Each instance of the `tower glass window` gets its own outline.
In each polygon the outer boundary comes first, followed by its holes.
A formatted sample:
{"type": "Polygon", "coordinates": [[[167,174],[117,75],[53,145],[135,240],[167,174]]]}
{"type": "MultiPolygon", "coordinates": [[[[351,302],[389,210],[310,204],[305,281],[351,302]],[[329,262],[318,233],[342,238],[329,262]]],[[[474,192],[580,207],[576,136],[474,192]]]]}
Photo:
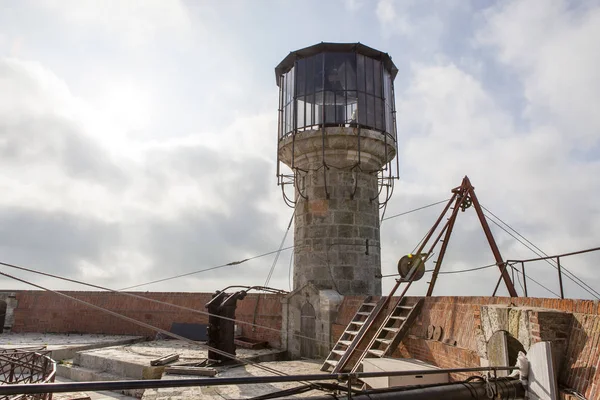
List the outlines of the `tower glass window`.
{"type": "Polygon", "coordinates": [[[280,88],[280,108],[279,137],[282,139],[297,132],[331,126],[360,127],[380,132],[396,139],[395,115],[393,83],[397,70],[388,55],[360,44],[342,44],[322,43],[317,45],[292,53],[276,68],[277,82],[280,88]]]}

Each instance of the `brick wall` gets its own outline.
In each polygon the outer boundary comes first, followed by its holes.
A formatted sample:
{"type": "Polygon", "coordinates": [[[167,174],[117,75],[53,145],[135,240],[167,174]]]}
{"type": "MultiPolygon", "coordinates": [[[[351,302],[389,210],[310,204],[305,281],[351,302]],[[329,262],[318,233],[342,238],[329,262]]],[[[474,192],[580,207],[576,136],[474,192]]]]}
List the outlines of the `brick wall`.
{"type": "MultiPolygon", "coordinates": [[[[588,398],[600,398],[600,327],[600,304],[594,301],[566,299],[465,297],[432,297],[426,298],[421,312],[408,334],[394,354],[396,356],[417,358],[445,368],[462,366],[466,367],[479,366],[480,362],[477,345],[477,332],[481,330],[481,307],[495,304],[542,309],[532,312],[529,319],[532,342],[550,340],[563,347],[564,357],[559,368],[559,383],[583,393],[588,398]],[[426,339],[426,330],[429,324],[444,327],[444,338],[453,338],[456,342],[456,346],[426,339]],[[544,312],[544,309],[566,312],[573,315],[560,316],[555,312],[544,312]]],[[[359,295],[344,298],[332,330],[335,340],[341,334],[363,300],[359,295]]],[[[462,378],[459,374],[453,379],[462,378]]]]}
{"type": "Polygon", "coordinates": [[[249,337],[255,339],[267,341],[273,346],[277,347],[281,346],[282,312],[282,295],[265,294],[249,294],[243,301],[239,302],[236,311],[236,320],[252,323],[259,326],[252,326],[245,324],[240,324],[243,336],[249,337]]]}
{"type": "MultiPolygon", "coordinates": [[[[38,291],[16,291],[17,307],[15,311],[15,322],[11,332],[94,333],[138,335],[154,337],[153,331],[66,298],[48,292],[38,291]]],[[[165,330],[169,330],[173,322],[207,324],[208,316],[115,293],[99,292],[64,292],[71,296],[165,330]]],[[[240,324],[244,336],[267,341],[273,346],[280,347],[281,311],[281,295],[261,294],[258,308],[254,317],[257,294],[250,294],[243,300],[238,302],[236,313],[237,320],[269,327],[273,329],[258,328],[254,330],[249,326],[240,324]]],[[[144,292],[136,294],[156,300],[205,311],[205,305],[212,297],[212,293],[171,293],[167,292],[155,293],[144,292]]]]}
{"type": "MultiPolygon", "coordinates": [[[[532,342],[549,340],[564,344],[564,357],[559,369],[559,382],[585,394],[587,398],[600,398],[600,304],[595,301],[524,298],[451,297],[434,297],[425,299],[422,311],[395,355],[405,357],[415,357],[442,367],[479,366],[477,331],[481,330],[481,306],[500,304],[563,311],[573,315],[568,318],[541,310],[534,310],[529,316],[532,342]],[[429,324],[444,327],[444,338],[450,338],[456,341],[456,346],[426,339],[426,331],[429,324]]],[[[50,293],[39,291],[16,291],[17,304],[12,332],[98,333],[155,336],[152,331],[50,293]]],[[[173,322],[207,323],[206,316],[126,296],[122,294],[102,292],[65,292],[72,296],[160,328],[168,330],[173,322]]],[[[240,323],[243,335],[254,339],[265,340],[276,347],[281,345],[280,331],[282,326],[282,295],[251,294],[238,303],[236,314],[238,320],[264,326],[255,328],[240,323]]],[[[150,298],[204,311],[204,306],[211,298],[211,293],[136,293],[150,298]]],[[[337,313],[337,319],[332,325],[332,339],[336,341],[363,301],[363,296],[346,296],[337,313]]]]}

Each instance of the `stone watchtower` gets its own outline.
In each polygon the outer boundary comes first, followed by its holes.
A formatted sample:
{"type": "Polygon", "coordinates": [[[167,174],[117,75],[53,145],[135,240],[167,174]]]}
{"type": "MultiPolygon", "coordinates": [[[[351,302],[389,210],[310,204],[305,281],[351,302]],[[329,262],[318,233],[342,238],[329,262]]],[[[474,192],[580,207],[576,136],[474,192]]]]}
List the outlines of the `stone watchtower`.
{"type": "Polygon", "coordinates": [[[317,290],[333,290],[342,295],[381,295],[381,281],[376,275],[381,272],[379,222],[380,210],[391,197],[397,164],[391,165],[397,151],[393,82],[398,70],[388,55],[361,44],[320,43],[291,53],[275,69],[279,90],[278,167],[278,183],[282,188],[285,201],[295,209],[295,233],[294,290],[298,289],[311,282],[317,290]],[[280,168],[280,161],[290,169],[280,168]]]}

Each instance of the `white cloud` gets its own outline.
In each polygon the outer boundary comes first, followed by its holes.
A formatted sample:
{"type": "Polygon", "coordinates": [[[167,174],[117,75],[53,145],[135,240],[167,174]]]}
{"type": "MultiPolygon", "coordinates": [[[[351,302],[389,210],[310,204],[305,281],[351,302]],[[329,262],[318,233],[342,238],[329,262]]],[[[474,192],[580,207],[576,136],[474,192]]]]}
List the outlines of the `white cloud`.
{"type": "MultiPolygon", "coordinates": [[[[171,258],[176,265],[170,267],[170,272],[185,271],[228,261],[226,257],[241,258],[253,254],[258,245],[280,233],[267,223],[288,215],[282,202],[272,203],[276,188],[269,166],[272,153],[266,154],[265,130],[274,130],[272,118],[258,116],[231,121],[231,125],[212,140],[210,133],[200,131],[188,139],[151,145],[130,141],[126,155],[133,154],[136,158],[113,155],[96,135],[93,122],[102,119],[102,115],[92,115],[94,110],[72,94],[65,82],[38,63],[2,59],[0,64],[0,104],[0,160],[4,173],[0,178],[2,219],[7,232],[1,231],[3,255],[15,262],[29,262],[32,267],[47,266],[52,270],[98,282],[125,284],[117,278],[121,269],[127,269],[129,283],[138,283],[142,272],[149,277],[161,277],[166,274],[162,267],[171,258]],[[58,242],[51,250],[44,246],[36,249],[36,242],[51,230],[58,242]],[[69,241],[70,235],[78,235],[78,242],[69,241]]],[[[196,290],[214,290],[198,282],[196,290]]],[[[270,240],[268,245],[256,251],[271,250],[270,240]]],[[[266,269],[266,264],[252,267],[266,269]]]]}
{"type": "Polygon", "coordinates": [[[492,46],[497,52],[498,59],[518,72],[524,87],[524,94],[528,102],[526,113],[534,121],[542,121],[554,125],[574,140],[582,140],[585,145],[593,144],[599,139],[600,123],[600,114],[596,112],[596,106],[600,100],[600,53],[598,49],[600,45],[600,6],[580,7],[570,8],[568,1],[516,1],[505,3],[487,12],[488,25],[479,33],[479,42],[483,45],[492,46]]]}
{"type": "Polygon", "coordinates": [[[382,26],[381,25],[382,30],[386,36],[390,36],[394,34],[407,35],[413,31],[413,23],[409,20],[407,10],[414,2],[412,1],[395,2],[394,0],[379,0],[376,7],[376,14],[378,19],[382,26]],[[401,10],[397,11],[397,6],[401,10]]]}
{"type": "MultiPolygon", "coordinates": [[[[397,92],[401,167],[403,178],[388,211],[392,215],[395,209],[406,210],[444,197],[433,196],[431,188],[449,188],[458,185],[463,174],[469,175],[482,202],[548,253],[552,254],[597,246],[596,238],[600,235],[600,207],[594,199],[600,196],[600,184],[596,178],[600,172],[600,155],[598,151],[600,126],[594,105],[600,104],[599,64],[597,48],[599,8],[570,9],[562,2],[527,2],[515,1],[486,11],[488,22],[477,34],[479,49],[493,49],[497,58],[482,64],[476,77],[452,62],[429,64],[414,64],[408,87],[404,92],[397,92]],[[519,80],[512,93],[517,98],[521,89],[525,109],[502,106],[497,97],[481,79],[493,62],[498,62],[519,80]],[[415,203],[409,197],[422,199],[415,203]]],[[[472,217],[462,217],[457,223],[457,233],[470,239],[453,243],[444,268],[454,269],[485,264],[493,261],[479,227],[472,217]]],[[[409,252],[435,217],[433,213],[428,219],[412,220],[403,226],[382,228],[409,252]]],[[[563,260],[570,269],[598,290],[600,282],[593,273],[598,256],[563,260]]],[[[531,252],[492,224],[504,256],[508,258],[532,257],[531,252]]],[[[542,262],[531,267],[531,276],[557,291],[556,272],[542,262]]],[[[466,276],[455,276],[439,281],[436,294],[455,293],[456,286],[466,276]]],[[[590,297],[587,293],[572,285],[566,293],[573,297],[590,297]]],[[[471,290],[483,294],[486,283],[482,274],[471,290]]],[[[536,295],[550,295],[538,287],[536,295]]],[[[386,251],[388,264],[395,259],[386,251]]],[[[417,293],[425,289],[420,283],[417,293]]],[[[490,270],[487,278],[494,279],[490,270]]]]}
{"type": "Polygon", "coordinates": [[[45,0],[36,4],[44,7],[66,22],[75,26],[89,30],[99,30],[101,34],[106,34],[115,37],[129,45],[134,46],[150,44],[155,40],[159,40],[161,35],[167,34],[174,39],[173,45],[178,45],[177,41],[184,40],[193,27],[186,7],[181,0],[133,0],[129,1],[111,0],[45,0]]]}
{"type": "MultiPolygon", "coordinates": [[[[214,5],[214,13],[200,15],[198,3],[188,9],[180,2],[50,2],[31,10],[21,9],[4,22],[0,49],[10,52],[17,38],[25,38],[19,54],[38,63],[14,59],[0,61],[0,161],[4,172],[0,177],[0,246],[5,258],[119,286],[139,283],[141,274],[149,280],[231,261],[276,248],[291,211],[284,206],[274,178],[277,93],[272,81],[272,65],[264,65],[278,45],[288,51],[290,46],[262,39],[278,37],[285,25],[284,14],[272,16],[273,8],[256,6],[252,10],[264,22],[261,26],[224,24],[234,20],[229,9],[214,5]],[[116,271],[128,270],[127,282],[118,282],[116,271]],[[183,39],[190,51],[171,51],[183,39]],[[197,28],[206,29],[210,25],[210,35],[198,35],[197,28]],[[38,22],[49,16],[48,25],[38,22]]],[[[390,215],[449,197],[449,189],[457,185],[464,174],[469,174],[483,203],[549,253],[573,250],[593,245],[600,232],[600,211],[594,200],[600,194],[598,150],[598,68],[597,40],[598,10],[590,4],[584,12],[562,2],[503,2],[477,15],[463,2],[423,2],[382,0],[372,7],[383,28],[373,30],[372,15],[364,13],[365,22],[351,28],[388,52],[402,70],[397,88],[401,178],[386,215],[390,215]],[[523,99],[523,106],[505,102],[507,97],[523,99]],[[486,23],[473,33],[473,24],[486,23]]],[[[393,273],[398,257],[411,250],[433,222],[440,207],[383,223],[383,273],[393,273]]],[[[493,260],[471,210],[461,216],[443,268],[448,270],[483,265],[493,260]]],[[[267,259],[238,268],[147,289],[210,290],[241,279],[261,281],[271,264],[267,259]]],[[[489,294],[498,272],[486,269],[482,274],[444,276],[435,294],[489,294]]],[[[516,241],[493,226],[505,258],[531,256],[516,241]]],[[[600,288],[591,268],[599,261],[592,258],[564,262],[600,288]]],[[[338,27],[318,18],[326,17],[314,11],[311,22],[329,36],[339,34],[338,27]]],[[[346,1],[346,11],[361,19],[368,2],[346,1]]],[[[281,287],[287,288],[287,254],[273,277],[281,287]]],[[[539,266],[531,271],[550,285],[556,284],[556,276],[539,266]]],[[[282,40],[300,42],[301,38],[284,36],[282,40]]],[[[425,292],[421,281],[414,294],[425,292]]],[[[570,296],[583,295],[574,289],[570,296]]]]}
{"type": "Polygon", "coordinates": [[[344,0],[345,7],[351,12],[355,12],[361,9],[365,4],[365,0],[344,0]]]}

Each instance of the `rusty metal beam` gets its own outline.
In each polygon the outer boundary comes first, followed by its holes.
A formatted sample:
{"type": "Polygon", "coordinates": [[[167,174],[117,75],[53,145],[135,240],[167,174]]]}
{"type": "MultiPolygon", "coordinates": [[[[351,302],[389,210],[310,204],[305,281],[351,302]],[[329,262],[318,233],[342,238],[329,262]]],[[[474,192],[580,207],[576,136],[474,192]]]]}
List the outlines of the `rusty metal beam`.
{"type": "Polygon", "coordinates": [[[464,198],[465,191],[459,196],[457,196],[452,213],[445,228],[445,234],[437,261],[435,262],[435,266],[428,289],[426,296],[428,297],[432,296],[433,291],[437,278],[440,269],[445,255],[458,212],[459,207],[464,198]]]}
{"type": "Polygon", "coordinates": [[[421,254],[427,243],[437,228],[458,194],[454,189],[453,194],[447,203],[443,210],[434,224],[426,236],[416,253],[417,255],[421,254]]]}
{"type": "Polygon", "coordinates": [[[472,202],[478,217],[493,254],[501,273],[501,276],[511,297],[518,297],[516,290],[508,272],[503,268],[504,262],[501,255],[486,218],[479,202],[475,194],[474,189],[466,175],[463,181],[469,186],[468,190],[472,200],[472,202]]]}

